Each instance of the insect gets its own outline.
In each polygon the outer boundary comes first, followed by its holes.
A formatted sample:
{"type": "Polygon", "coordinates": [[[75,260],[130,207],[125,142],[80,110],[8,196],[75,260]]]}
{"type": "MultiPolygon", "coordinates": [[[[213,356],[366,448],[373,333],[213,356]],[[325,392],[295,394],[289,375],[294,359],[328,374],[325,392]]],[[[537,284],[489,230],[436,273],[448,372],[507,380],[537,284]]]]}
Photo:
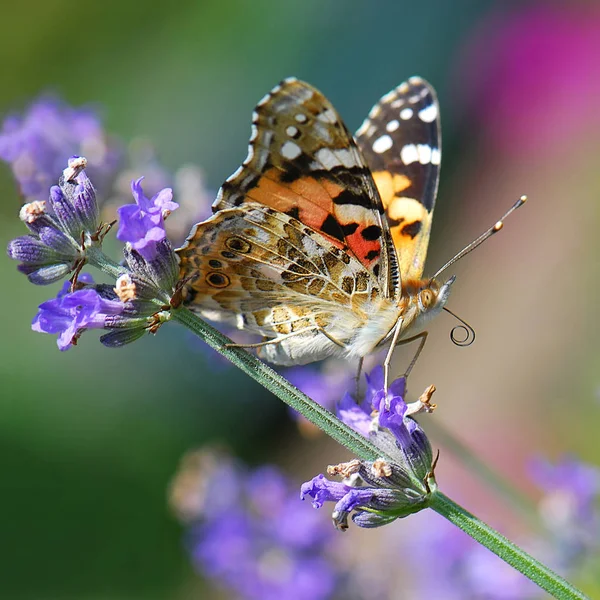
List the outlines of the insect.
{"type": "Polygon", "coordinates": [[[253,114],[248,156],[243,163],[223,184],[213,205],[214,216],[194,227],[184,245],[178,250],[185,306],[209,319],[227,323],[263,336],[263,341],[254,345],[263,359],[279,365],[301,365],[333,356],[358,360],[389,344],[384,364],[386,387],[392,351],[398,343],[421,339],[408,374],[425,342],[427,322],[441,311],[448,299],[454,276],[441,283],[436,279],[440,272],[503,226],[501,221],[466,248],[432,278],[422,278],[438,184],[441,154],[439,108],[434,89],[420,77],[412,77],[380,99],[353,138],[330,102],[315,88],[294,78],[285,79],[259,102],[253,114]]]}

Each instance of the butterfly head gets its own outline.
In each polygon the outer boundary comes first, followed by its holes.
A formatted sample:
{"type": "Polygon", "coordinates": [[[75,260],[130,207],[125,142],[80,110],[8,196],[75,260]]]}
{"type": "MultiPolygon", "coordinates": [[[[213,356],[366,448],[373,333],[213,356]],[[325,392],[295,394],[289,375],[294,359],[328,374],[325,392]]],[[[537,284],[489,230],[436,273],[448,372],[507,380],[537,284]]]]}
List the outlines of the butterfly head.
{"type": "Polygon", "coordinates": [[[415,319],[411,326],[411,333],[418,329],[422,329],[427,322],[441,312],[449,298],[451,287],[457,277],[453,276],[442,284],[435,279],[424,279],[419,281],[409,282],[404,287],[405,293],[411,298],[415,313],[414,315],[415,319]]]}

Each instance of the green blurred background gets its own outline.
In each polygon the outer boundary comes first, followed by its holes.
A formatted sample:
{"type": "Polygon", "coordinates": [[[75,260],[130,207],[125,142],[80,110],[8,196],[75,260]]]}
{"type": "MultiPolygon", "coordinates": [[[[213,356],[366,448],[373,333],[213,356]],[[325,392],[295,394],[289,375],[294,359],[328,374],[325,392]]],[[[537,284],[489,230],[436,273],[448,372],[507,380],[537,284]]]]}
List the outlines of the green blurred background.
{"type": "MultiPolygon", "coordinates": [[[[493,222],[520,194],[529,193],[530,203],[509,220],[507,229],[453,269],[458,277],[449,306],[477,329],[477,342],[466,350],[449,342],[450,317],[440,317],[410,383],[414,394],[433,382],[437,387],[438,418],[492,467],[527,489],[525,462],[536,451],[553,457],[569,449],[590,462],[599,462],[598,241],[600,122],[600,16],[596,3],[506,2],[455,0],[357,2],[336,0],[291,2],[243,1],[131,2],[127,0],[81,3],[38,0],[7,4],[2,9],[0,113],[21,109],[38,93],[54,89],[72,104],[98,103],[108,131],[127,139],[145,135],[156,144],[162,161],[172,170],[189,161],[202,166],[208,186],[214,190],[245,158],[252,106],[281,78],[294,74],[323,90],[353,130],[359,126],[374,101],[405,78],[418,73],[432,82],[439,92],[444,126],[444,166],[428,264],[429,273],[493,222]]],[[[4,307],[0,352],[0,468],[2,475],[0,597],[15,599],[136,599],[209,597],[186,560],[179,527],[166,508],[166,488],[182,452],[209,441],[225,443],[250,462],[272,460],[290,465],[296,479],[322,469],[332,458],[313,449],[322,442],[301,442],[282,405],[245,377],[221,367],[174,325],[123,350],[105,350],[89,334],[74,351],[58,353],[54,338],[32,333],[29,324],[38,304],[57,291],[30,286],[9,259],[0,262],[4,307]],[[294,469],[303,451],[310,451],[315,463],[301,473],[294,469]]],[[[447,452],[437,471],[443,489],[492,522],[499,509],[490,494],[447,452]]],[[[24,232],[16,216],[19,202],[8,166],[0,165],[1,244],[24,232]]],[[[400,366],[408,355],[397,352],[400,366]]]]}

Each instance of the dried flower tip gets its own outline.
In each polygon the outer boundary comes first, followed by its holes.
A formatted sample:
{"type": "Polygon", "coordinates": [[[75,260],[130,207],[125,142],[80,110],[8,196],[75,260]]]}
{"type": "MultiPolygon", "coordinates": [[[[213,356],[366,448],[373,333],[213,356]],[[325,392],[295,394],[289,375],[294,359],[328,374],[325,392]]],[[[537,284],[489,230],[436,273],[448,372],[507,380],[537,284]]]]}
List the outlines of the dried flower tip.
{"type": "Polygon", "coordinates": [[[45,214],[46,208],[46,201],[34,201],[23,205],[20,210],[19,215],[20,220],[25,223],[32,223],[36,220],[41,216],[45,214]]]}
{"type": "Polygon", "coordinates": [[[432,384],[426,388],[417,401],[407,405],[407,410],[406,415],[408,416],[424,412],[429,413],[433,412],[437,408],[436,404],[431,403],[431,399],[436,389],[435,385],[432,384]]]}
{"type": "Polygon", "coordinates": [[[330,475],[338,475],[345,479],[350,477],[356,473],[360,470],[361,463],[359,459],[354,459],[348,462],[342,463],[335,465],[329,465],[327,468],[327,473],[330,475]]]}
{"type": "Polygon", "coordinates": [[[390,477],[392,474],[392,468],[390,464],[383,459],[380,458],[375,461],[372,466],[372,470],[373,474],[377,477],[390,477]]]}
{"type": "Polygon", "coordinates": [[[130,275],[127,273],[122,275],[117,279],[116,284],[114,290],[118,297],[122,302],[133,301],[137,296],[137,288],[135,283],[132,279],[130,275]]]}
{"type": "Polygon", "coordinates": [[[85,157],[73,156],[68,161],[68,167],[63,170],[63,175],[66,182],[70,182],[74,180],[87,166],[87,160],[85,157]]]}

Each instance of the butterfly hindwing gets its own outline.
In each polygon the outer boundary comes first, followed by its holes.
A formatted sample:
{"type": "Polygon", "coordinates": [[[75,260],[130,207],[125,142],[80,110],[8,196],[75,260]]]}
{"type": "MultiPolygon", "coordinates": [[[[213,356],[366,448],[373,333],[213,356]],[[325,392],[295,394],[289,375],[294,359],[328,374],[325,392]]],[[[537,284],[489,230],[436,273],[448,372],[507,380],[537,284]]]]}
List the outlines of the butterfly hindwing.
{"type": "Polygon", "coordinates": [[[248,202],[260,203],[296,219],[324,236],[341,250],[354,257],[378,279],[381,292],[386,298],[397,295],[399,288],[397,261],[378,191],[370,172],[353,138],[329,101],[313,87],[295,79],[286,79],[259,102],[253,114],[253,123],[248,156],[241,167],[224,183],[213,207],[215,211],[241,206],[248,202]]]}
{"type": "Polygon", "coordinates": [[[362,305],[378,295],[377,280],[361,264],[323,236],[288,215],[254,202],[245,202],[240,207],[225,209],[195,227],[184,246],[178,250],[182,274],[188,279],[185,287],[184,302],[190,308],[215,321],[227,322],[240,328],[272,339],[291,337],[284,346],[269,346],[264,350],[271,360],[283,364],[301,364],[332,355],[336,349],[327,337],[317,336],[318,330],[325,330],[335,337],[345,338],[363,324],[360,316],[362,305]]]}
{"type": "Polygon", "coordinates": [[[385,209],[389,227],[398,258],[402,280],[421,279],[426,256],[439,177],[441,136],[438,104],[435,92],[427,82],[418,77],[413,77],[384,96],[373,108],[356,134],[356,141],[372,173],[385,209]]]}

